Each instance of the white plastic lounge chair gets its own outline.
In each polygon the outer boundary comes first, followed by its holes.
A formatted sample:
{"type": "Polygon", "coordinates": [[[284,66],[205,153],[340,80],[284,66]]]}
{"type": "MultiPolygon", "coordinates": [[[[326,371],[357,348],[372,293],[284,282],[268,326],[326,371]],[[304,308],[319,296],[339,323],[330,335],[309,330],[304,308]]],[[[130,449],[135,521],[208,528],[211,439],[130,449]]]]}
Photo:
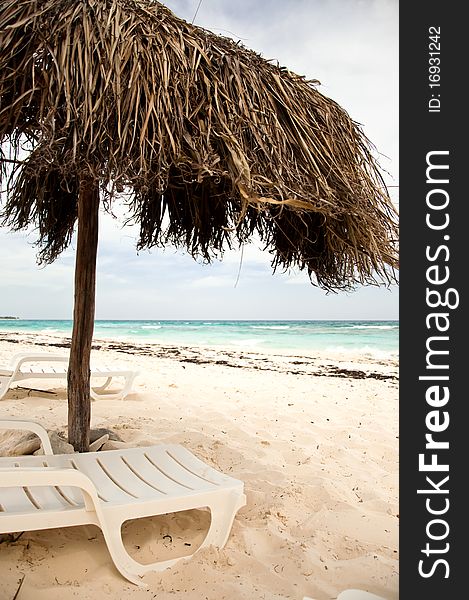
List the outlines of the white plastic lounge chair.
{"type": "Polygon", "coordinates": [[[121,526],[126,520],[206,507],[211,510],[211,525],[201,548],[212,544],[222,548],[227,541],[236,512],[247,503],[242,482],[220,473],[203,462],[182,446],[169,444],[90,453],[52,455],[46,431],[36,422],[0,419],[0,428],[15,429],[29,429],[39,435],[45,452],[45,456],[0,457],[0,533],[36,530],[88,524],[100,526],[114,564],[123,576],[135,584],[143,586],[140,577],[150,571],[161,571],[192,555],[143,565],[129,556],[122,541],[121,526]]]}
{"type": "MultiPolygon", "coordinates": [[[[349,589],[342,592],[337,596],[337,600],[385,600],[384,598],[368,592],[356,589],[349,589]]],[[[313,600],[313,599],[304,595],[303,600],[313,600]]]]}
{"type": "MultiPolygon", "coordinates": [[[[10,387],[15,383],[29,379],[67,379],[68,357],[63,355],[47,354],[29,354],[24,353],[13,356],[10,366],[5,369],[0,369],[0,400],[4,397],[10,387]]],[[[91,367],[91,381],[104,380],[102,384],[91,389],[91,397],[95,400],[104,398],[114,400],[125,398],[130,393],[135,377],[139,375],[137,371],[91,367]],[[120,391],[113,393],[104,392],[114,378],[124,378],[124,385],[120,391]]]]}
{"type": "Polygon", "coordinates": [[[372,593],[357,589],[349,589],[344,591],[339,594],[337,600],[385,600],[385,599],[372,593]]]}
{"type": "Polygon", "coordinates": [[[369,592],[365,592],[362,590],[346,590],[337,595],[337,600],[386,600],[380,596],[378,596],[369,592]]]}

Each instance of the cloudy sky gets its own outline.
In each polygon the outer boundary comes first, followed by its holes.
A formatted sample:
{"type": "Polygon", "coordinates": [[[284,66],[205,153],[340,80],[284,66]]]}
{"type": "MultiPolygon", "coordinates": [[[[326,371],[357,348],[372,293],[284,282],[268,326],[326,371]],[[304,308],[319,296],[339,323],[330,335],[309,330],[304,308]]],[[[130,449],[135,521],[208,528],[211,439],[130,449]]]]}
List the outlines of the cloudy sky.
{"type": "MultiPolygon", "coordinates": [[[[338,102],[362,127],[379,152],[378,158],[389,186],[397,186],[399,182],[398,167],[398,0],[225,0],[202,0],[198,10],[199,0],[166,0],[166,5],[182,18],[192,21],[196,12],[195,24],[242,41],[244,45],[306,77],[321,80],[320,91],[338,102]]],[[[136,231],[122,225],[122,221],[101,215],[98,262],[96,318],[104,319],[398,319],[398,288],[362,287],[351,293],[327,294],[311,285],[307,277],[301,273],[272,274],[269,255],[254,246],[245,247],[244,252],[226,252],[222,260],[209,265],[198,264],[189,256],[171,249],[136,253],[136,231]]],[[[0,228],[0,315],[14,315],[22,318],[67,319],[72,317],[74,254],[74,244],[53,264],[42,268],[36,266],[35,233],[12,233],[0,228]]],[[[397,189],[391,188],[391,192],[397,204],[397,189]]]]}

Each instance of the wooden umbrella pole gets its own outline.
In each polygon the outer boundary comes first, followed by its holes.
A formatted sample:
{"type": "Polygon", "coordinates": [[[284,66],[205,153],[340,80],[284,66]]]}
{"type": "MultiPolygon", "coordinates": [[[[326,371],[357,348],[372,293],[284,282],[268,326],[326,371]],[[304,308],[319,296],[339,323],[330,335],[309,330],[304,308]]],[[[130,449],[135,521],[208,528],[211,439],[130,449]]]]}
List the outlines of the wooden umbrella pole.
{"type": "Polygon", "coordinates": [[[90,419],[91,415],[90,384],[90,356],[94,326],[95,306],[95,288],[98,235],[99,189],[96,182],[81,180],[80,185],[78,204],[78,229],[76,255],[73,327],[68,374],[68,439],[76,451],[85,452],[89,450],[90,419]]]}

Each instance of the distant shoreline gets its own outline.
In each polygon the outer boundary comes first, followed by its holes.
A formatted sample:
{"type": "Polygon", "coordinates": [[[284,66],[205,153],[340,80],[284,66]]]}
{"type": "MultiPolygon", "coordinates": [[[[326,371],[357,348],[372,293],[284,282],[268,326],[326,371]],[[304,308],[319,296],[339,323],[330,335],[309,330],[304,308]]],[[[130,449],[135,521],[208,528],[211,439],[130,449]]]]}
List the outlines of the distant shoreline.
{"type": "MultiPolygon", "coordinates": [[[[254,322],[277,323],[328,323],[333,322],[337,323],[348,322],[355,322],[372,323],[387,322],[400,323],[398,318],[369,319],[357,318],[309,319],[192,319],[188,318],[168,319],[151,318],[139,319],[95,319],[95,323],[104,322],[124,323],[129,322],[154,322],[177,323],[223,323],[250,323],[254,322]]],[[[64,322],[73,323],[72,319],[58,318],[60,319],[48,318],[44,319],[26,318],[22,318],[14,316],[0,316],[0,319],[10,319],[24,321],[64,322]]]]}
{"type": "Polygon", "coordinates": [[[15,316],[0,316],[0,320],[20,320],[20,318],[15,316]]]}

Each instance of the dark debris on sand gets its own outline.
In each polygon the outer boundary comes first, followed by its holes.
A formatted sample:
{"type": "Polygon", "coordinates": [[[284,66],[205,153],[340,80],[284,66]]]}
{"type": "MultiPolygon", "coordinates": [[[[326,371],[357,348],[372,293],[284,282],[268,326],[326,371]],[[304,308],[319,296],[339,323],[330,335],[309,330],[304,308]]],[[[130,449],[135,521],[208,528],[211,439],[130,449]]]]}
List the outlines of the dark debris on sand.
{"type": "MultiPolygon", "coordinates": [[[[153,357],[198,365],[219,365],[227,367],[284,373],[302,376],[320,376],[356,379],[371,379],[391,381],[399,381],[394,368],[391,373],[345,368],[332,364],[325,364],[322,359],[311,357],[284,355],[267,356],[257,352],[235,351],[235,350],[149,344],[134,344],[130,342],[119,342],[100,340],[92,345],[92,349],[100,351],[113,351],[125,354],[153,357]]],[[[0,341],[11,343],[26,341],[35,345],[50,348],[70,348],[70,339],[41,341],[31,334],[21,334],[22,338],[18,339],[13,333],[1,333],[0,341]]]]}

